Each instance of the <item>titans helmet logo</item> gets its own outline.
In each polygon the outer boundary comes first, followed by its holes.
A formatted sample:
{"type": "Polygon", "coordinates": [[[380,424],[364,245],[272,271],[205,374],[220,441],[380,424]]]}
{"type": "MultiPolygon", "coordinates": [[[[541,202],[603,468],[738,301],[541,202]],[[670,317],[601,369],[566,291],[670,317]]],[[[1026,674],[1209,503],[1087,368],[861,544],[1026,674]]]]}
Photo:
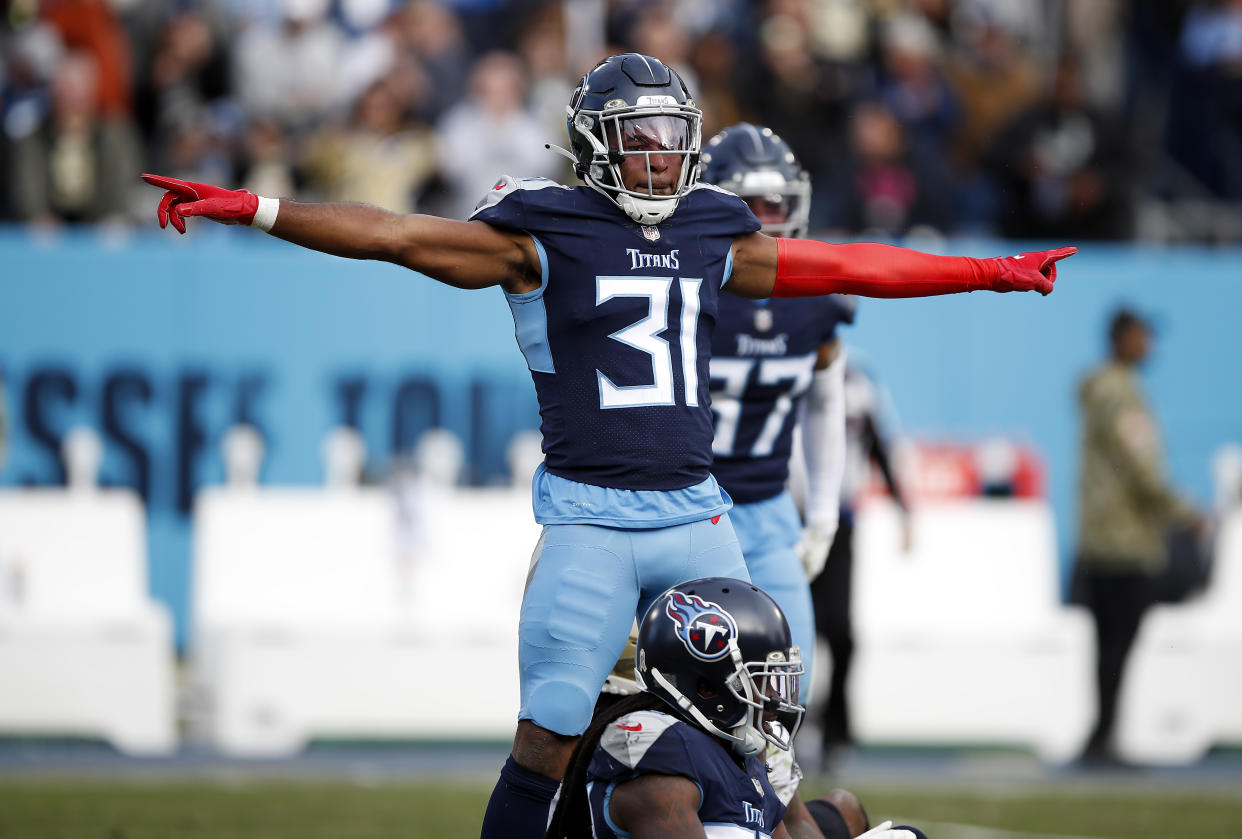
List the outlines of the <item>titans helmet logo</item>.
{"type": "Polygon", "coordinates": [[[706,661],[714,661],[728,654],[729,641],[737,636],[736,623],[730,614],[715,603],[706,602],[696,595],[687,595],[673,591],[668,597],[665,613],[673,620],[679,638],[693,656],[706,661]]]}

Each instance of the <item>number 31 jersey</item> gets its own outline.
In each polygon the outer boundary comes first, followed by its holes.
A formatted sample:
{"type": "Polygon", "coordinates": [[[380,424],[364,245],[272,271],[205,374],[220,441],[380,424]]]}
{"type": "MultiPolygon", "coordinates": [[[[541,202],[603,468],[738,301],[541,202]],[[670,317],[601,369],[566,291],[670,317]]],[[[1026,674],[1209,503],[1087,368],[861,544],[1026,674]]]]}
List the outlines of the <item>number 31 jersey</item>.
{"type": "Polygon", "coordinates": [[[508,295],[519,344],[534,380],[540,408],[546,471],[555,476],[593,486],[626,490],[678,491],[709,481],[713,430],[709,391],[709,361],[720,288],[730,275],[733,239],[759,230],[759,222],[739,198],[702,184],[680,200],[675,214],[657,227],[634,224],[612,202],[588,187],[566,187],[548,180],[505,178],[496,185],[470,218],[529,234],[535,243],[543,270],[540,288],[522,295],[508,295]]]}

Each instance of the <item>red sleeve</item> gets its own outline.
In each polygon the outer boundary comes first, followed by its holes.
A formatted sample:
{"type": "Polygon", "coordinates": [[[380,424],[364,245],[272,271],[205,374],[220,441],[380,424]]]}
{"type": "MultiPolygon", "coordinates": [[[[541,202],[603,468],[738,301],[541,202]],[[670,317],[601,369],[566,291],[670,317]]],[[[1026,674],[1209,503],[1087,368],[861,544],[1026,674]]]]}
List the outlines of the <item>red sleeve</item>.
{"type": "Polygon", "coordinates": [[[813,240],[779,238],[777,274],[772,297],[800,297],[839,293],[885,298],[899,298],[938,295],[992,288],[997,272],[995,260],[933,255],[894,246],[873,243],[831,244],[813,240]]]}

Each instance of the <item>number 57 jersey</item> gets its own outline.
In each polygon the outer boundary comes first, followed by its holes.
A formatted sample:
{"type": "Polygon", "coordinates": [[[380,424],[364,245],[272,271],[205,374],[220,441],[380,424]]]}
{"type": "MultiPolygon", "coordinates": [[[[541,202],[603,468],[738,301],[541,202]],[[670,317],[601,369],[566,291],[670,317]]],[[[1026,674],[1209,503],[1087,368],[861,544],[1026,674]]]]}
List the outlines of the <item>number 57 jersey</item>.
{"type": "Polygon", "coordinates": [[[681,491],[711,482],[713,425],[709,392],[709,362],[720,289],[730,276],[733,239],[759,230],[759,222],[738,197],[702,184],[680,200],[676,213],[657,227],[634,224],[612,202],[588,187],[566,187],[547,180],[505,178],[496,185],[470,218],[528,234],[535,242],[543,271],[540,288],[522,295],[508,295],[518,342],[534,380],[540,408],[546,471],[554,476],[587,485],[626,491],[681,491]]]}

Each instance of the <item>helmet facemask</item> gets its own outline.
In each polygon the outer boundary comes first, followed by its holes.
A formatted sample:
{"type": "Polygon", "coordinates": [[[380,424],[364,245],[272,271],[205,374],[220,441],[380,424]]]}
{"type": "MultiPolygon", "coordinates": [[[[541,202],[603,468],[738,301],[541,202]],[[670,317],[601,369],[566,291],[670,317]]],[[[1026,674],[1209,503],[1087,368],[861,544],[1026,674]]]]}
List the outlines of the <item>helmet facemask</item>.
{"type": "Polygon", "coordinates": [[[788,238],[800,238],[805,236],[809,225],[810,197],[810,183],[805,171],[798,180],[789,180],[780,172],[769,169],[757,169],[745,173],[740,177],[718,185],[742,198],[762,223],[761,231],[766,234],[788,238]]]}
{"type": "Polygon", "coordinates": [[[701,146],[701,113],[692,103],[680,104],[671,96],[641,96],[635,106],[619,99],[607,102],[603,111],[570,110],[569,126],[578,142],[572,143],[577,149],[590,150],[589,162],[583,153],[578,154],[576,169],[586,183],[613,201],[635,222],[648,225],[660,224],[674,212],[680,198],[689,192],[697,180],[699,151],[701,146]],[[632,157],[645,160],[646,180],[637,182],[632,189],[626,187],[622,170],[624,162],[632,157]],[[667,170],[679,163],[679,170],[671,180],[666,172],[655,172],[652,158],[660,158],[667,170]]]}
{"type": "Polygon", "coordinates": [[[648,685],[640,666],[636,674],[639,686],[671,701],[712,734],[730,742],[734,750],[742,755],[759,754],[770,744],[788,751],[806,710],[798,702],[800,678],[804,671],[797,646],[791,647],[787,652],[771,651],[765,661],[744,661],[735,639],[730,639],[730,660],[735,667],[723,682],[724,691],[708,697],[687,685],[684,690],[654,667],[649,670],[654,685],[648,685]]]}
{"type": "Polygon", "coordinates": [[[726,683],[726,687],[734,698],[749,709],[743,723],[733,729],[734,737],[746,742],[753,740],[752,732],[757,732],[765,742],[785,751],[789,749],[801,723],[805,709],[798,703],[801,677],[805,671],[797,647],[791,647],[787,654],[777,651],[770,652],[764,662],[746,662],[726,683]]]}

